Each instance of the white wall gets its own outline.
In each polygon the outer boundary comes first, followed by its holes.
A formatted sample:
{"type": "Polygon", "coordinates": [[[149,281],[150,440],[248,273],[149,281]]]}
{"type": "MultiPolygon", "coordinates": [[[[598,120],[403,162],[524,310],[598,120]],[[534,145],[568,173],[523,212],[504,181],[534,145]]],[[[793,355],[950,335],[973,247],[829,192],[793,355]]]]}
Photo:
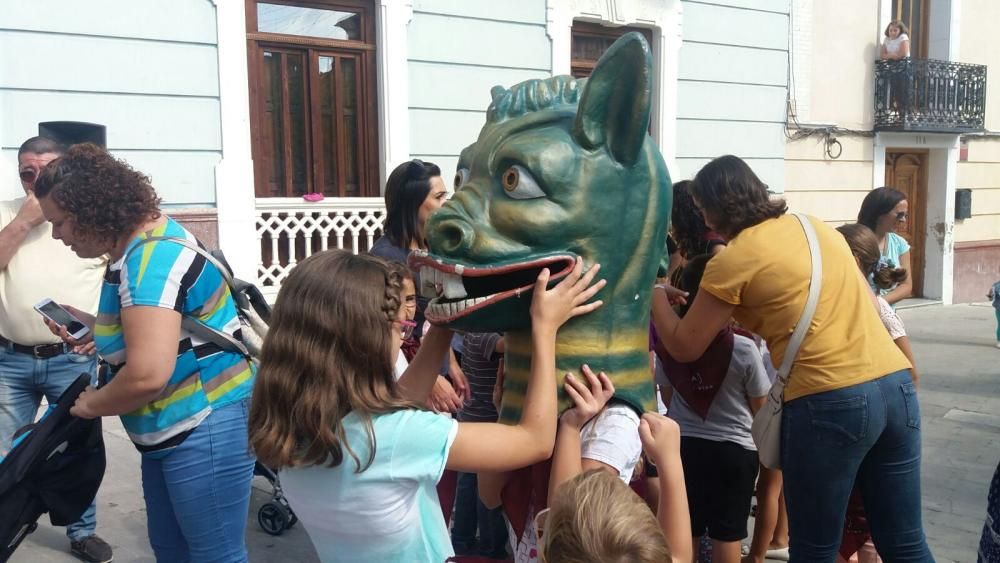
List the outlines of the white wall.
{"type": "Polygon", "coordinates": [[[683,4],[683,31],[678,74],[676,159],[679,171],[675,181],[692,177],[707,161],[724,154],[734,154],[744,159],[773,191],[783,192],[785,187],[785,139],[783,134],[788,83],[789,0],[753,0],[705,1],[685,0],[683,4]]]}
{"type": "MultiPolygon", "coordinates": [[[[545,32],[545,0],[514,0],[498,2],[449,0],[414,0],[412,19],[407,30],[408,55],[410,152],[412,157],[432,161],[439,165],[448,185],[455,171],[460,150],[476,140],[490,102],[490,88],[495,85],[509,86],[527,79],[550,77],[550,43],[545,32]]],[[[388,163],[389,171],[399,162],[388,163]]]]}
{"type": "Polygon", "coordinates": [[[151,0],[89,0],[82,2],[47,0],[3,0],[0,18],[0,196],[4,200],[20,193],[15,173],[17,148],[26,139],[37,134],[37,122],[56,120],[88,121],[107,125],[108,149],[151,177],[155,187],[168,205],[213,206],[215,201],[215,168],[222,154],[215,5],[208,0],[174,0],[168,3],[151,0]]]}

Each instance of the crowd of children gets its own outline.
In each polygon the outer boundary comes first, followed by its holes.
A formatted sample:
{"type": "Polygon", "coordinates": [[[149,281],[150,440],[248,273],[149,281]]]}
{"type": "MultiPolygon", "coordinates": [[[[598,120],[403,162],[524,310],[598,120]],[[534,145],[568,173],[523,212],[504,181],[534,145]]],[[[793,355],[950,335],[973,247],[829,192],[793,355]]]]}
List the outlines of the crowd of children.
{"type": "Polygon", "coordinates": [[[671,280],[657,280],[650,329],[650,386],[657,385],[664,413],[641,413],[615,398],[615,387],[597,365],[558,378],[573,407],[557,412],[556,333],[566,321],[601,307],[600,265],[577,262],[568,276],[552,284],[547,268],[537,276],[531,300],[531,373],[518,423],[499,425],[497,400],[503,385],[504,335],[497,333],[455,333],[424,322],[419,277],[404,264],[410,251],[423,249],[426,219],[444,200],[439,168],[419,160],[403,164],[389,176],[386,235],[367,255],[328,250],[300,262],[284,282],[273,311],[245,427],[256,459],[278,471],[284,492],[323,561],[443,561],[457,557],[524,562],[672,561],[757,562],[765,557],[817,561],[876,559],[871,535],[888,558],[931,561],[920,523],[918,380],[908,339],[892,304],[908,295],[908,249],[891,230],[906,217],[906,202],[897,191],[881,187],[866,198],[857,223],[834,230],[816,221],[826,286],[812,330],[797,357],[786,393],[782,470],[760,466],[751,427],[776,377],[770,350],[781,360],[808,288],[810,251],[798,225],[741,159],[723,156],[706,165],[693,182],[677,185],[672,236],[678,247],[671,280]],[[517,519],[504,510],[505,487],[517,473],[551,458],[544,495],[533,497],[517,519]],[[748,547],[748,522],[755,493],[758,499],[756,531],[748,547]],[[770,250],[776,237],[790,245],[780,257],[770,250]]]}
{"type": "MultiPolygon", "coordinates": [[[[324,561],[408,560],[443,561],[457,554],[458,560],[571,561],[709,561],[727,563],[789,557],[788,540],[795,546],[797,527],[783,531],[784,496],[780,471],[761,467],[750,428],[755,414],[764,404],[775,374],[768,347],[752,322],[738,323],[727,316],[696,353],[670,345],[678,326],[655,307],[651,338],[651,384],[657,384],[666,414],[640,413],[615,400],[611,379],[586,367],[564,377],[563,387],[574,406],[557,417],[553,381],[555,334],[562,322],[600,306],[600,301],[589,302],[601,287],[598,264],[584,272],[580,262],[571,275],[547,290],[547,270],[538,277],[532,302],[532,375],[521,420],[513,426],[496,425],[498,393],[502,387],[504,339],[501,333],[464,333],[455,351],[467,389],[459,406],[431,395],[439,379],[451,376],[445,358],[455,337],[444,328],[427,326],[419,345],[407,344],[417,317],[413,276],[405,267],[369,257],[331,251],[303,261],[287,279],[277,301],[250,418],[251,443],[260,460],[279,469],[286,493],[324,561]],[[510,473],[551,456],[547,498],[533,498],[524,521],[507,520],[501,507],[510,473]],[[752,545],[744,546],[755,491],[758,522],[752,545]],[[655,497],[650,503],[627,486],[641,480],[655,497]],[[457,487],[441,479],[447,469],[458,470],[457,487]],[[406,364],[400,346],[417,351],[406,364]]],[[[676,187],[686,218],[674,220],[673,239],[683,242],[670,284],[657,286],[681,320],[698,307],[704,276],[715,261],[742,251],[724,246],[741,231],[720,235],[694,192],[700,188],[686,183],[676,187]]],[[[858,223],[840,227],[840,243],[871,287],[895,298],[907,278],[898,255],[886,261],[878,232],[858,223]]],[[[872,303],[857,297],[858,316],[882,320],[886,341],[895,342],[899,359],[885,365],[912,364],[912,354],[901,322],[886,299],[865,289],[872,303]]],[[[850,501],[839,559],[872,553],[860,478],[850,501]]],[[[419,237],[427,216],[420,211],[433,193],[432,177],[401,184],[416,193],[394,201],[410,201],[411,232],[419,237]]],[[[887,192],[861,215],[875,214],[876,223],[904,220],[897,208],[906,202],[887,192]]],[[[414,240],[394,258],[400,263],[417,245],[414,240]]],[[[881,240],[898,253],[901,247],[883,232],[881,240]]],[[[406,164],[407,169],[426,175],[427,165],[406,164]]],[[[836,239],[824,233],[824,244],[836,249],[836,239]]],[[[901,371],[916,384],[916,371],[901,371]]]]}

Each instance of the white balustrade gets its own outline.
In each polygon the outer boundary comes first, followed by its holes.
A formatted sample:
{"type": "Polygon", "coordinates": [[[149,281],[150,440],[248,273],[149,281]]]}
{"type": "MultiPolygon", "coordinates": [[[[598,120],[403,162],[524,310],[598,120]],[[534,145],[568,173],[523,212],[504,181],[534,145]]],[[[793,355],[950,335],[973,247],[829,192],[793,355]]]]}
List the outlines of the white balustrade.
{"type": "Polygon", "coordinates": [[[256,200],[256,232],[259,251],[258,270],[258,284],[267,296],[274,297],[282,282],[298,262],[317,252],[334,248],[349,249],[355,253],[367,251],[381,232],[385,214],[384,200],[380,198],[328,198],[320,202],[310,203],[297,198],[264,198],[256,200]]]}

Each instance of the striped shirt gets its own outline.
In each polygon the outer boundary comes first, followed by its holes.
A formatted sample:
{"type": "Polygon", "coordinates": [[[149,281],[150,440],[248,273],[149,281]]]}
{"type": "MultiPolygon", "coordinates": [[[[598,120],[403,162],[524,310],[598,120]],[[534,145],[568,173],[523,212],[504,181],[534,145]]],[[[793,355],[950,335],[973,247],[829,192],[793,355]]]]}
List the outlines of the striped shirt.
{"type": "MultiPolygon", "coordinates": [[[[197,253],[175,242],[159,241],[145,244],[130,255],[127,251],[149,236],[167,236],[196,241],[195,236],[169,217],[165,223],[133,239],[127,247],[125,256],[107,267],[101,292],[95,331],[95,341],[98,351],[113,373],[126,364],[127,355],[120,310],[134,305],[171,309],[196,318],[206,325],[239,338],[240,324],[228,286],[217,269],[197,253]]],[[[254,370],[240,354],[223,350],[215,344],[200,339],[182,328],[180,332],[176,364],[165,388],[154,401],[121,417],[125,429],[141,452],[165,452],[178,444],[206,418],[211,410],[250,396],[254,378],[254,370]]]]}
{"type": "Polygon", "coordinates": [[[495,352],[496,346],[502,336],[497,333],[465,333],[462,342],[461,367],[471,389],[471,396],[464,404],[462,409],[458,414],[458,420],[464,422],[495,422],[499,416],[493,401],[493,392],[497,377],[499,362],[502,355],[495,352]]]}

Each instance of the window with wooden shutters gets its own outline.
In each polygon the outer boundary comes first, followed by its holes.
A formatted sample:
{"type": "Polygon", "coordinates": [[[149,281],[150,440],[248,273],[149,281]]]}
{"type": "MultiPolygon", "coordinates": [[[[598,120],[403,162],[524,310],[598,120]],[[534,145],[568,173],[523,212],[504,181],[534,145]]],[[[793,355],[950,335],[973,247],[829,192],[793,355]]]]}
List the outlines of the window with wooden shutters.
{"type": "MultiPolygon", "coordinates": [[[[599,59],[610,46],[619,38],[627,33],[634,31],[640,32],[652,48],[652,34],[650,29],[633,27],[607,27],[594,23],[574,21],[571,32],[571,75],[575,78],[584,78],[591,75],[599,59]]],[[[650,122],[649,129],[652,135],[654,123],[650,122]]]]}
{"type": "Polygon", "coordinates": [[[379,196],[378,167],[374,16],[371,3],[348,0],[336,1],[246,0],[255,188],[257,197],[296,197],[313,192],[336,197],[379,196]]]}
{"type": "Polygon", "coordinates": [[[619,38],[628,32],[635,31],[642,33],[648,43],[652,46],[652,37],[651,30],[646,28],[622,27],[607,27],[594,23],[574,21],[572,26],[571,37],[571,74],[576,78],[581,78],[589,76],[603,53],[619,38]]]}

